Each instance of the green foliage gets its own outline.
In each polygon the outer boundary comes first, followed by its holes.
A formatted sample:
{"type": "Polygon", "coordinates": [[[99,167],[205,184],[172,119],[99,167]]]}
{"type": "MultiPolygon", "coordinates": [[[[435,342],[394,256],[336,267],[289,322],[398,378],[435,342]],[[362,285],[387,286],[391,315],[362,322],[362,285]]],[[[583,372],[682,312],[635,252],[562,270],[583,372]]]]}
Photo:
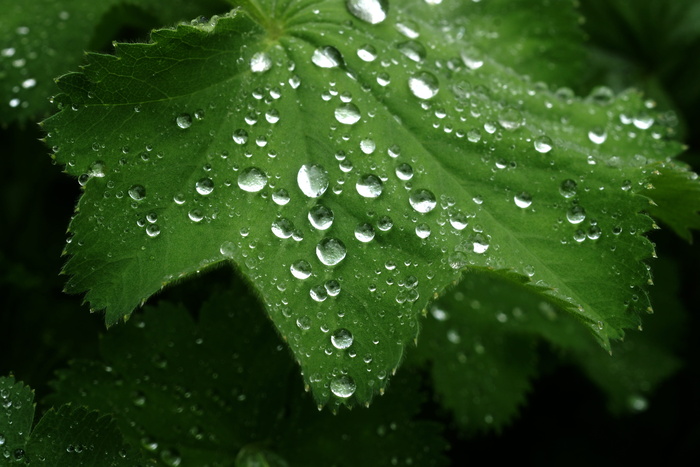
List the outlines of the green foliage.
{"type": "Polygon", "coordinates": [[[698,0],[683,0],[666,9],[662,0],[555,2],[387,0],[38,1],[7,5],[0,23],[0,123],[8,156],[0,173],[3,213],[11,228],[1,229],[0,282],[6,313],[0,314],[0,374],[13,374],[36,389],[45,414],[33,429],[34,393],[11,377],[0,379],[0,462],[64,465],[275,466],[316,465],[444,465],[461,463],[462,449],[487,452],[494,463],[502,449],[481,442],[508,434],[541,416],[542,425],[570,424],[569,433],[620,432],[578,401],[591,398],[624,420],[631,413],[660,413],[653,398],[692,357],[683,309],[696,298],[687,286],[696,283],[697,251],[674,240],[658,223],[689,242],[699,225],[700,185],[690,165],[674,159],[690,144],[686,161],[694,161],[700,69],[686,60],[698,46],[698,0]],[[551,422],[538,399],[543,384],[572,367],[588,380],[566,391],[558,423],[551,422]],[[41,136],[55,163],[79,181],[79,194],[46,163],[41,136]],[[65,245],[61,236],[69,206],[79,196],[65,245]],[[64,278],[55,278],[60,248],[65,252],[64,278]],[[89,318],[74,297],[79,294],[96,314],[89,318]],[[110,329],[97,343],[102,317],[110,329]],[[591,412],[589,426],[574,411],[591,412]]]}

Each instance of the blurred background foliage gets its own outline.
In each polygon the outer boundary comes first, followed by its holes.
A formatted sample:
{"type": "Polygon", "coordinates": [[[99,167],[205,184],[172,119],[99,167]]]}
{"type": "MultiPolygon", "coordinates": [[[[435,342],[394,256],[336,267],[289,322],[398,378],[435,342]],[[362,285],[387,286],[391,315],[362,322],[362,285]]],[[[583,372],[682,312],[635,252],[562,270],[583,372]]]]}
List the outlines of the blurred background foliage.
{"type": "MultiPolygon", "coordinates": [[[[627,465],[662,454],[667,463],[697,459],[700,440],[700,367],[697,358],[700,353],[698,306],[700,299],[699,249],[664,229],[650,234],[664,263],[654,264],[657,283],[664,284],[661,302],[655,303],[656,315],[645,319],[645,332],[663,333],[667,326],[681,326],[680,320],[655,323],[657,317],[685,307],[684,338],[671,344],[684,366],[660,386],[638,413],[612,414],[602,391],[584,374],[546,349],[539,349],[540,373],[518,418],[498,432],[463,435],[449,414],[430,401],[423,405],[421,417],[444,424],[444,435],[452,447],[449,455],[456,466],[469,459],[511,460],[515,455],[523,465],[627,465]]],[[[79,185],[50,163],[49,150],[41,143],[42,133],[35,123],[46,115],[38,114],[34,120],[10,123],[0,128],[3,168],[0,172],[0,199],[3,221],[0,230],[0,297],[0,375],[12,374],[36,390],[38,402],[50,393],[49,380],[72,359],[99,358],[98,337],[105,331],[101,315],[90,313],[79,297],[62,294],[65,277],[60,276],[66,227],[79,194],[79,185]]],[[[582,96],[598,85],[606,85],[617,91],[632,87],[639,88],[663,110],[674,110],[681,125],[680,139],[689,146],[682,159],[700,170],[700,0],[580,0],[581,26],[587,37],[586,72],[569,86],[582,96]]],[[[145,40],[149,29],[161,24],[154,13],[134,14],[135,8],[114,7],[104,18],[88,45],[88,49],[109,51],[112,40],[145,40]]],[[[158,298],[184,304],[194,314],[213,288],[231,281],[230,272],[216,271],[210,275],[164,291],[158,298]]],[[[223,5],[211,0],[209,14],[223,5]]],[[[38,413],[49,408],[39,403],[38,413]]],[[[428,395],[431,390],[424,375],[428,395]]]]}

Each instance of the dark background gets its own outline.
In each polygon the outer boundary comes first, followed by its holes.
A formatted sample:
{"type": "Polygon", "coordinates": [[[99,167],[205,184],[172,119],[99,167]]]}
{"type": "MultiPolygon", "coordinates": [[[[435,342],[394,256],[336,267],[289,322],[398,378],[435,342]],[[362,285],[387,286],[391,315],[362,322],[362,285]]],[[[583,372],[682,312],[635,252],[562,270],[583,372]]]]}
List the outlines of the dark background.
{"type": "MultiPolygon", "coordinates": [[[[445,416],[447,438],[452,445],[451,456],[456,466],[472,461],[516,461],[523,465],[630,465],[637,462],[660,460],[688,465],[689,459],[700,460],[700,373],[698,340],[698,248],[684,242],[666,229],[652,233],[660,257],[671,258],[680,266],[680,294],[688,315],[686,337],[679,345],[684,367],[655,391],[647,410],[640,414],[613,416],[608,413],[604,395],[575,368],[553,366],[536,381],[528,403],[515,423],[498,434],[477,435],[467,439],[460,436],[445,416]]],[[[12,373],[37,391],[37,401],[48,392],[47,382],[72,357],[97,357],[97,340],[104,327],[101,315],[90,313],[79,297],[62,294],[65,277],[59,275],[64,259],[60,257],[66,238],[65,232],[79,193],[78,184],[52,164],[40,130],[33,124],[0,129],[0,137],[3,168],[0,172],[0,200],[3,220],[0,229],[0,301],[0,376],[12,373]]],[[[682,125],[681,138],[690,148],[681,158],[699,170],[700,140],[700,0],[581,0],[581,11],[587,19],[583,26],[589,37],[589,72],[575,90],[584,95],[593,85],[606,84],[619,91],[630,86],[641,88],[664,109],[676,110],[682,125]]],[[[149,28],[159,26],[147,20],[132,26],[123,20],[130,15],[119,15],[112,24],[121,24],[111,37],[101,38],[94,48],[108,50],[112,39],[134,40],[146,37],[149,28]]],[[[426,408],[427,418],[441,412],[426,408]]],[[[656,313],[663,313],[663,304],[655,304],[656,313]]]]}

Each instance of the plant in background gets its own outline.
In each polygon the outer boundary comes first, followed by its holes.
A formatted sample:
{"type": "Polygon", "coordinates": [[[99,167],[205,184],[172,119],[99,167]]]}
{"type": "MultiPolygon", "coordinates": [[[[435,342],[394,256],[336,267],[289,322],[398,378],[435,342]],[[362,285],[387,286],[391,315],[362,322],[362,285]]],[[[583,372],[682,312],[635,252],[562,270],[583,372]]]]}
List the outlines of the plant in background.
{"type": "MultiPolygon", "coordinates": [[[[113,54],[88,53],[80,70],[57,78],[56,113],[41,123],[52,158],[82,186],[66,247],[67,292],[79,294],[112,326],[91,359],[76,359],[51,382],[50,410],[32,431],[33,394],[10,376],[1,380],[0,451],[6,460],[53,465],[447,465],[441,424],[425,415],[426,385],[463,434],[502,428],[516,415],[535,377],[543,346],[575,363],[607,394],[613,411],[643,410],[650,392],[680,365],[656,332],[636,333],[654,301],[649,296],[655,247],[644,235],[662,221],[686,240],[699,224],[700,188],[694,173],[678,160],[677,119],[634,90],[617,94],[600,86],[583,99],[573,95],[584,66],[584,44],[575,7],[567,2],[326,0],[234,1],[230,11],[152,31],[149,43],[115,43],[113,54]],[[133,312],[168,285],[202,274],[201,279],[176,286],[168,298],[133,312]],[[237,272],[207,271],[229,265],[237,272]]],[[[148,15],[160,23],[227,8],[217,2],[107,2],[96,4],[75,0],[14,7],[3,26],[2,70],[3,122],[26,121],[47,111],[43,96],[53,93],[51,77],[80,63],[71,53],[110,33],[104,24],[92,31],[80,26],[106,16],[148,15]]],[[[667,263],[656,300],[673,301],[675,270],[667,263]]]]}

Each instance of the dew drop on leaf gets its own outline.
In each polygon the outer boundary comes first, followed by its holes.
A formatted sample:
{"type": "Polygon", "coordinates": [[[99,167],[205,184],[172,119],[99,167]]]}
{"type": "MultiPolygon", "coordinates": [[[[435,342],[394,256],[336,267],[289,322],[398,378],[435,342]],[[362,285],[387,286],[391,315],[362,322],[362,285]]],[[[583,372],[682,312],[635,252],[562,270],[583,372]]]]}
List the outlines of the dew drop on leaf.
{"type": "Polygon", "coordinates": [[[309,221],[313,227],[319,230],[326,230],[330,228],[333,223],[334,219],[334,214],[332,210],[321,204],[317,204],[310,209],[308,215],[309,221]]]}
{"type": "Polygon", "coordinates": [[[395,172],[397,177],[401,180],[406,181],[410,180],[413,176],[413,169],[410,165],[406,163],[402,163],[397,167],[395,172]]]}
{"type": "Polygon", "coordinates": [[[607,132],[602,128],[598,127],[593,129],[588,132],[588,136],[591,142],[598,145],[602,144],[606,141],[607,137],[607,132]]]}
{"type": "Polygon", "coordinates": [[[176,119],[177,126],[182,129],[186,129],[190,127],[192,123],[192,119],[190,115],[185,113],[179,115],[176,119]]]}
{"type": "Polygon", "coordinates": [[[196,222],[200,222],[204,217],[203,213],[198,209],[193,209],[188,212],[188,217],[191,221],[196,222]]]}
{"type": "Polygon", "coordinates": [[[499,116],[499,122],[504,129],[512,131],[518,129],[523,123],[523,118],[521,113],[519,110],[512,108],[506,108],[499,116]]]}
{"type": "Polygon", "coordinates": [[[236,250],[235,244],[232,242],[228,241],[221,243],[220,249],[220,253],[224,256],[228,258],[232,258],[236,250]]]}
{"type": "Polygon", "coordinates": [[[328,295],[331,296],[335,297],[336,296],[340,293],[341,287],[339,282],[335,280],[330,280],[325,282],[324,284],[324,288],[325,288],[328,295]]]}
{"type": "Polygon", "coordinates": [[[548,136],[544,135],[539,137],[534,140],[534,147],[537,152],[544,154],[548,153],[553,147],[553,141],[548,136]]]}
{"type": "Polygon", "coordinates": [[[271,230],[273,234],[277,237],[281,239],[285,239],[291,237],[294,231],[294,226],[292,222],[288,219],[284,217],[278,217],[271,225],[271,230]]]}
{"type": "Polygon", "coordinates": [[[317,198],[323,195],[327,189],[329,184],[329,180],[327,171],[322,166],[305,164],[300,169],[297,175],[297,182],[300,189],[307,197],[313,198],[317,198]]]}
{"type": "Polygon", "coordinates": [[[248,167],[239,174],[238,181],[238,186],[244,191],[253,193],[261,191],[267,185],[267,175],[260,169],[256,167],[248,167]]]}
{"type": "Polygon", "coordinates": [[[329,46],[324,46],[316,49],[313,53],[311,60],[317,66],[321,68],[332,68],[337,67],[343,64],[343,59],[342,55],[335,47],[329,46]]]}
{"type": "Polygon", "coordinates": [[[356,189],[359,194],[363,197],[368,198],[376,198],[382,194],[383,188],[383,184],[381,180],[375,175],[367,174],[360,177],[356,184],[356,189]]]}
{"type": "Polygon", "coordinates": [[[313,300],[317,302],[321,302],[325,301],[328,297],[327,291],[326,291],[325,287],[321,286],[322,285],[318,285],[311,288],[309,292],[310,296],[313,300]]]}
{"type": "Polygon", "coordinates": [[[516,205],[520,208],[525,208],[529,207],[532,203],[532,196],[527,192],[521,192],[514,196],[514,201],[516,205]]]}
{"type": "Polygon", "coordinates": [[[146,191],[143,185],[134,185],[129,188],[128,193],[130,197],[134,200],[139,201],[144,199],[146,195],[146,191]]]}
{"type": "Polygon", "coordinates": [[[321,263],[328,266],[334,266],[341,262],[346,256],[347,251],[343,242],[335,238],[327,237],[320,241],[316,248],[316,254],[321,263]]]}
{"type": "Polygon", "coordinates": [[[151,224],[146,227],[146,232],[148,236],[152,238],[156,237],[160,234],[160,230],[159,226],[155,224],[151,224]]]}
{"type": "Polygon", "coordinates": [[[410,40],[408,41],[402,42],[397,45],[398,50],[405,56],[411,60],[418,62],[422,62],[425,58],[427,54],[425,47],[421,42],[414,40],[410,40]]]}
{"type": "Polygon", "coordinates": [[[586,212],[584,208],[578,205],[574,205],[568,210],[566,214],[567,220],[572,224],[578,224],[584,221],[586,217],[586,212]]]}
{"type": "Polygon", "coordinates": [[[414,210],[420,213],[427,213],[433,210],[437,204],[435,196],[432,192],[426,189],[416,189],[410,194],[409,199],[410,204],[414,210]]]}
{"type": "Polygon", "coordinates": [[[385,232],[391,230],[392,226],[393,228],[393,223],[392,219],[388,216],[383,216],[378,219],[377,225],[378,229],[385,232]]]}
{"type": "Polygon", "coordinates": [[[559,191],[562,196],[566,198],[571,198],[576,195],[577,191],[577,185],[575,181],[571,179],[566,179],[560,184],[559,191]]]}
{"type": "Polygon", "coordinates": [[[346,6],[348,10],[352,15],[361,20],[371,24],[378,24],[386,19],[389,5],[387,0],[346,0],[346,6]]]}
{"type": "Polygon", "coordinates": [[[431,234],[431,229],[428,224],[422,223],[418,225],[417,225],[415,229],[415,232],[418,237],[422,239],[428,238],[431,234]]]}
{"type": "Polygon", "coordinates": [[[376,49],[371,45],[367,44],[357,49],[357,54],[359,58],[366,62],[372,62],[377,58],[377,54],[376,49]]]}
{"type": "Polygon", "coordinates": [[[354,338],[351,332],[344,328],[340,328],[333,332],[331,336],[331,342],[333,346],[337,349],[347,349],[352,345],[354,338]]]}
{"type": "Polygon", "coordinates": [[[369,242],[373,240],[375,236],[375,232],[371,224],[367,223],[362,223],[357,226],[354,231],[354,235],[358,241],[365,243],[369,242]]]}
{"type": "Polygon", "coordinates": [[[255,73],[261,73],[269,70],[272,66],[272,62],[270,58],[266,53],[262,52],[256,52],[251,59],[250,64],[251,71],[255,73]]]}
{"type": "Polygon", "coordinates": [[[343,398],[347,398],[353,395],[356,389],[356,384],[354,380],[350,377],[345,375],[339,377],[332,380],[330,384],[330,388],[333,394],[338,397],[343,398]]]}
{"type": "Polygon", "coordinates": [[[413,95],[420,99],[427,100],[437,95],[439,88],[439,83],[437,78],[431,73],[423,71],[409,78],[408,82],[409,88],[413,95]]]}
{"type": "Polygon", "coordinates": [[[182,463],[182,459],[178,451],[174,449],[164,449],[161,453],[160,457],[164,464],[169,467],[179,467],[182,463]]]}
{"type": "Polygon", "coordinates": [[[361,118],[361,114],[358,107],[351,103],[346,103],[341,105],[335,109],[335,117],[337,121],[343,124],[348,125],[352,125],[358,122],[361,118]]]}
{"type": "Polygon", "coordinates": [[[311,325],[311,319],[307,316],[301,316],[296,320],[296,324],[298,328],[302,330],[306,330],[310,329],[311,325]]]}
{"type": "Polygon", "coordinates": [[[246,130],[242,129],[238,129],[236,130],[235,130],[232,136],[233,141],[237,144],[241,145],[245,144],[248,140],[248,134],[246,130]]]}
{"type": "Polygon", "coordinates": [[[213,192],[214,188],[214,182],[209,178],[203,178],[196,182],[196,190],[199,194],[204,196],[208,195],[213,192]]]}
{"type": "Polygon", "coordinates": [[[298,279],[303,280],[307,279],[311,275],[312,271],[311,265],[305,260],[300,259],[294,262],[290,267],[290,271],[294,277],[298,279]]]}
{"type": "Polygon", "coordinates": [[[272,197],[274,203],[280,206],[283,206],[289,203],[290,199],[289,193],[284,189],[280,189],[273,192],[272,197]]]}

